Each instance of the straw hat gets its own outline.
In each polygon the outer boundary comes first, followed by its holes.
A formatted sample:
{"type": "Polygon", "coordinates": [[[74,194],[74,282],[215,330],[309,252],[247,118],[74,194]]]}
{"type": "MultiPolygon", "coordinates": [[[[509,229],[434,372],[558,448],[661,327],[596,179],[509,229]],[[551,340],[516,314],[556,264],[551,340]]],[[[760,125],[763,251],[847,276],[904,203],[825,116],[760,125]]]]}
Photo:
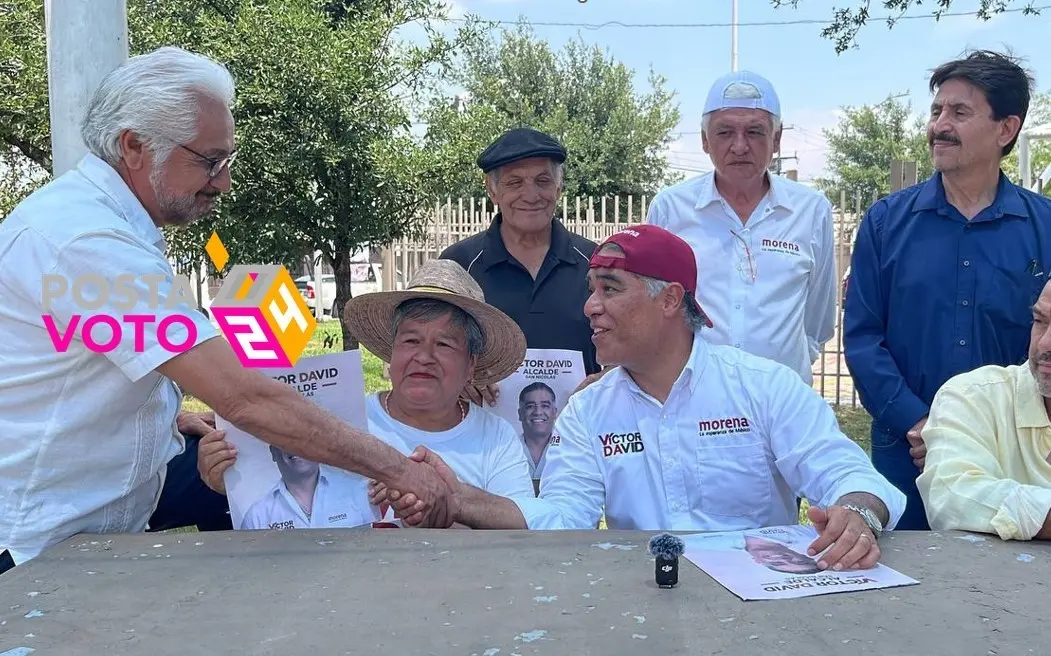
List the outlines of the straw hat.
{"type": "Polygon", "coordinates": [[[485,302],[483,292],[477,282],[454,260],[432,259],[423,264],[416,273],[405,290],[364,294],[349,301],[344,308],[344,320],[351,334],[370,352],[389,365],[393,346],[393,318],[396,307],[406,300],[422,298],[434,299],[449,303],[465,311],[476,320],[485,336],[485,348],[478,358],[472,383],[481,386],[502,380],[520,367],[526,353],[526,339],[520,327],[509,316],[485,302]]]}

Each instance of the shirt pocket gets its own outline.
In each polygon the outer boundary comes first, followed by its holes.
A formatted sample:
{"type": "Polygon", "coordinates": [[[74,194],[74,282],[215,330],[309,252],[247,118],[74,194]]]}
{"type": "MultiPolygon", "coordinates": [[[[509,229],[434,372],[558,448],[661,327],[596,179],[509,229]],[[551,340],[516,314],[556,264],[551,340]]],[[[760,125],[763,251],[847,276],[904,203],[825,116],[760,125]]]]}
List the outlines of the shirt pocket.
{"type": "Polygon", "coordinates": [[[1028,329],[1032,324],[1032,317],[1030,308],[1037,300],[1047,280],[1045,276],[1038,276],[1028,271],[1011,271],[1000,266],[995,273],[989,291],[990,296],[986,299],[992,307],[1003,306],[1004,319],[1010,323],[1015,323],[1028,329]]]}
{"type": "Polygon", "coordinates": [[[765,446],[750,435],[737,435],[732,440],[703,444],[697,448],[697,466],[700,495],[700,510],[706,514],[723,517],[746,518],[755,517],[769,509],[771,498],[771,486],[770,465],[765,446]]]}

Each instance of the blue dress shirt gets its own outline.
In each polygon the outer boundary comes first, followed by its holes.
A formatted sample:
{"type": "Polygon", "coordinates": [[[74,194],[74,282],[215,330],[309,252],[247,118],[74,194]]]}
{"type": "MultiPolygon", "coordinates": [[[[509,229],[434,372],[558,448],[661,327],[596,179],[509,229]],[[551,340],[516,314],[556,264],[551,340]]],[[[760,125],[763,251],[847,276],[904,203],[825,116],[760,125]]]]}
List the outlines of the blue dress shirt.
{"type": "Polygon", "coordinates": [[[1004,366],[1023,363],[1027,358],[1032,322],[1031,309],[1051,271],[1051,200],[1011,183],[1002,172],[995,201],[970,221],[947,202],[940,172],[930,179],[879,200],[867,211],[857,235],[844,308],[844,351],[861,402],[874,419],[874,448],[880,428],[886,437],[901,436],[927,414],[937,389],[952,376],[989,364],[1004,366]]]}

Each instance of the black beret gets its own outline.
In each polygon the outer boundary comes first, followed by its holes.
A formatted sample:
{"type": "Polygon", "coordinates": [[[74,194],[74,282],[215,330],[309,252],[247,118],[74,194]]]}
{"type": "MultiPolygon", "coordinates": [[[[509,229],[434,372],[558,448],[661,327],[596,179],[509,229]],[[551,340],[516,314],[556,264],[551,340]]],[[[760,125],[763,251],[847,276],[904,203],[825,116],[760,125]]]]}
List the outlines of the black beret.
{"type": "Polygon", "coordinates": [[[533,129],[524,127],[510,130],[499,137],[485,149],[477,159],[477,165],[486,173],[512,162],[528,158],[539,157],[545,157],[560,163],[565,161],[567,154],[565,149],[558,141],[543,133],[533,129]]]}

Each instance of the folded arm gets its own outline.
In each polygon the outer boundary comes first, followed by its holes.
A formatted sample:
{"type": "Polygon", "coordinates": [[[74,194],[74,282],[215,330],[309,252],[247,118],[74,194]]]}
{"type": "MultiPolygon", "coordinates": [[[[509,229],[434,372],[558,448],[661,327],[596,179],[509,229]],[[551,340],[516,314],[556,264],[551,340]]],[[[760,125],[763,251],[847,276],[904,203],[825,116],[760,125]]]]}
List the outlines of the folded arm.
{"type": "Polygon", "coordinates": [[[934,530],[965,530],[994,534],[1005,540],[1051,539],[1051,489],[1021,483],[1008,477],[997,460],[996,438],[1017,439],[1016,435],[998,436],[991,408],[983,406],[978,393],[949,382],[935,397],[930,417],[923,432],[923,439],[927,446],[926,466],[916,482],[931,526],[934,530]]]}

